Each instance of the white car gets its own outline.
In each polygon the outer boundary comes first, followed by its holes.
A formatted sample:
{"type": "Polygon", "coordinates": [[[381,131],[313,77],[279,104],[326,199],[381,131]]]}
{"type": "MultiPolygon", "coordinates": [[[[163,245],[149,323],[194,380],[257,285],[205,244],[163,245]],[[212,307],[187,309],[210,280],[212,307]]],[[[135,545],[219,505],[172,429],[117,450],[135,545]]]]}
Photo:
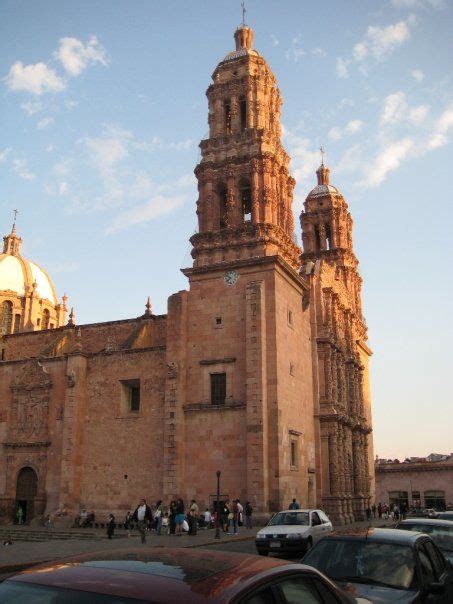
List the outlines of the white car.
{"type": "Polygon", "coordinates": [[[287,510],[276,513],[265,528],[258,531],[255,540],[257,550],[260,555],[266,555],[270,552],[292,553],[297,554],[306,552],[320,539],[333,530],[332,523],[324,512],[318,509],[299,509],[295,510],[287,510]]]}

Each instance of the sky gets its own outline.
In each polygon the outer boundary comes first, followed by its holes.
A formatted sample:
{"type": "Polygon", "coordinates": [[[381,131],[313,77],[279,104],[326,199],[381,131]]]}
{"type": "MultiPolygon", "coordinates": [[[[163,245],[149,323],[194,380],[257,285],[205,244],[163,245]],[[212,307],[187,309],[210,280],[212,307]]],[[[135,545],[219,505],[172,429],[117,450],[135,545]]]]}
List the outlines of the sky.
{"type": "MultiPolygon", "coordinates": [[[[179,269],[191,265],[189,237],[195,232],[197,190],[193,170],[200,158],[197,143],[208,135],[206,91],[216,64],[234,47],[233,32],[241,20],[240,1],[135,0],[43,1],[1,0],[0,107],[0,228],[3,235],[10,231],[13,209],[18,208],[18,231],[23,239],[22,254],[43,266],[52,276],[59,296],[67,293],[79,324],[141,316],[149,294],[156,314],[166,313],[167,296],[188,286],[179,269]]],[[[375,453],[387,459],[453,452],[453,404],[449,379],[452,371],[451,344],[453,336],[452,203],[451,186],[453,125],[452,2],[447,0],[325,0],[321,3],[298,0],[247,0],[246,22],[255,30],[255,48],[266,58],[278,81],[284,102],[282,110],[283,143],[292,158],[291,169],[297,182],[294,206],[296,230],[300,242],[299,216],[306,196],[315,183],[322,144],[333,182],[347,199],[354,221],[354,244],[363,280],[363,308],[369,331],[375,453]]]]}

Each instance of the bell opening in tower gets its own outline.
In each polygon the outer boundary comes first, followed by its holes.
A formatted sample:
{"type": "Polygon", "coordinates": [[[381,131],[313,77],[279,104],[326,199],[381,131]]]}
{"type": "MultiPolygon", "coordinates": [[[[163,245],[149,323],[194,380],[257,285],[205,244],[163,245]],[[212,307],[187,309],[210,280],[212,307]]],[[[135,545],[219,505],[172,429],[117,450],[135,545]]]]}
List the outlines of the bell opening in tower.
{"type": "Polygon", "coordinates": [[[225,133],[230,135],[231,131],[231,104],[229,100],[226,100],[224,104],[224,121],[225,133]]]}
{"type": "Polygon", "coordinates": [[[246,100],[245,98],[241,98],[239,103],[240,105],[240,119],[241,131],[245,131],[247,127],[247,105],[246,100]]]}
{"type": "Polygon", "coordinates": [[[246,222],[250,222],[252,218],[252,208],[251,189],[249,183],[245,182],[241,182],[240,191],[242,209],[243,221],[246,222]]]}

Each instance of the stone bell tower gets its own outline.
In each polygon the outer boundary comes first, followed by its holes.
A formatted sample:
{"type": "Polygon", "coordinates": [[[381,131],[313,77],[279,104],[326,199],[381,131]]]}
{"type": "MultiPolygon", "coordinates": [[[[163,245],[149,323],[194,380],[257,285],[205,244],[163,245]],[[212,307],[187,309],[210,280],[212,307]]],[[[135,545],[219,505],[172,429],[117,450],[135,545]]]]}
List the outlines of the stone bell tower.
{"type": "Polygon", "coordinates": [[[294,241],[292,202],[294,182],[288,171],[289,158],[281,144],[280,111],[282,102],[275,78],[266,62],[253,47],[253,31],[243,23],[234,34],[236,49],[225,56],[215,68],[207,93],[209,113],[209,138],[200,142],[201,160],[195,169],[199,194],[197,202],[198,232],[191,237],[193,266],[182,270],[189,279],[189,289],[170,298],[167,325],[167,365],[173,368],[167,381],[166,412],[171,423],[165,435],[165,494],[183,493],[186,499],[202,499],[217,470],[222,472],[222,496],[251,502],[257,517],[265,518],[271,512],[280,509],[295,497],[313,506],[316,484],[310,327],[309,311],[302,301],[308,292],[308,281],[298,273],[301,251],[294,241]]]}
{"type": "Polygon", "coordinates": [[[295,181],[288,173],[289,158],[281,143],[280,111],[282,102],[275,78],[266,62],[253,47],[254,34],[251,28],[241,25],[235,33],[236,50],[231,52],[219,63],[212,76],[213,82],[207,90],[209,109],[209,138],[200,143],[202,158],[195,171],[198,182],[199,198],[197,203],[198,233],[191,238],[195,267],[231,260],[280,254],[293,269],[299,265],[299,251],[293,240],[294,223],[291,206],[295,181]]]}
{"type": "Polygon", "coordinates": [[[368,363],[371,352],[367,345],[367,328],[362,314],[361,295],[362,280],[358,271],[358,262],[353,249],[352,231],[353,221],[344,198],[337,188],[329,183],[330,169],[322,163],[317,172],[318,183],[307,196],[300,219],[303,238],[302,273],[311,276],[311,310],[313,330],[314,353],[317,357],[319,405],[317,418],[321,441],[319,464],[322,476],[318,498],[336,523],[342,524],[365,518],[366,509],[372,498],[374,486],[368,363]]]}

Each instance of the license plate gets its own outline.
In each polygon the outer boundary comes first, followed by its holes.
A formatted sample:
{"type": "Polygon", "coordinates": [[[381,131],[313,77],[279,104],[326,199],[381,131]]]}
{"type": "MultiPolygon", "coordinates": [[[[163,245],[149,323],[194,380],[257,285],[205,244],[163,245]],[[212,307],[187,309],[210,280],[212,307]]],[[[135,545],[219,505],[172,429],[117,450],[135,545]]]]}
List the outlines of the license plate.
{"type": "Polygon", "coordinates": [[[274,542],[270,542],[270,547],[273,548],[277,548],[281,547],[281,543],[276,541],[272,541],[274,542]]]}

